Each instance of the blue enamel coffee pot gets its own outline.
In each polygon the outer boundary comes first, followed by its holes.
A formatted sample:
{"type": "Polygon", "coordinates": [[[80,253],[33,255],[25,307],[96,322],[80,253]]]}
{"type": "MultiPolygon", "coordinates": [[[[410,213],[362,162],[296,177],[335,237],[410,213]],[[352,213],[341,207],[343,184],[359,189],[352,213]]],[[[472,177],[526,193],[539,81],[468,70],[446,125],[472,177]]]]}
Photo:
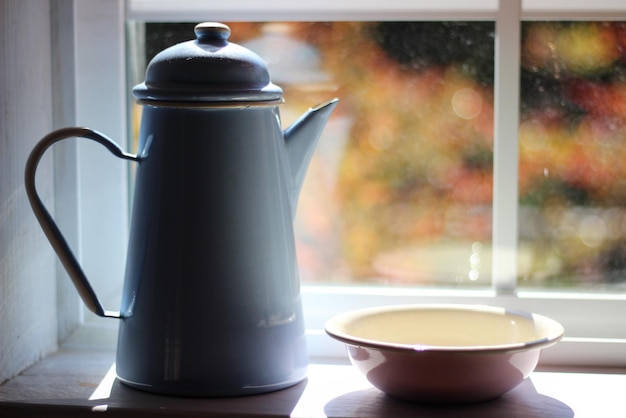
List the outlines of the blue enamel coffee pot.
{"type": "Polygon", "coordinates": [[[320,133],[336,104],[335,99],[310,110],[283,132],[279,112],[283,91],[271,82],[265,63],[252,52],[227,40],[231,29],[219,23],[202,23],[195,27],[196,39],[173,46],[159,53],[148,66],[145,81],[132,90],[143,109],[137,155],[128,154],[106,136],[87,128],[66,128],[50,133],[35,146],[26,165],[26,189],[35,214],[87,307],[98,315],[120,319],[116,367],[118,379],[132,387],[164,394],[190,396],[231,396],[267,392],[294,385],[306,376],[307,356],[293,230],[296,205],[304,176],[320,133]],[[69,137],[85,138],[100,143],[118,157],[136,162],[137,168],[121,312],[105,311],[79,264],[35,190],[35,174],[39,160],[50,145],[69,137]]]}

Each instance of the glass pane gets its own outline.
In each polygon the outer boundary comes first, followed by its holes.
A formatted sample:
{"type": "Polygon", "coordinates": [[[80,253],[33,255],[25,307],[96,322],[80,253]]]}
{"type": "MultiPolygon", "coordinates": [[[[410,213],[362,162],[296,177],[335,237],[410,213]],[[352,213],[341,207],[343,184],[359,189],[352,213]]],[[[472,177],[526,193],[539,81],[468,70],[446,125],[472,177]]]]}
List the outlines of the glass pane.
{"type": "Polygon", "coordinates": [[[525,286],[611,289],[626,288],[626,24],[621,22],[527,22],[522,25],[522,79],[520,139],[520,285],[525,286]]]}
{"type": "MultiPolygon", "coordinates": [[[[457,286],[490,286],[491,272],[494,23],[490,22],[367,22],[231,23],[231,40],[256,52],[267,61],[272,80],[283,88],[285,101],[281,108],[282,121],[286,127],[308,108],[334,97],[340,97],[340,103],[324,131],[304,184],[295,221],[298,258],[303,283],[338,283],[457,286]]],[[[193,24],[145,24],[146,62],[162,48],[193,36],[193,24]]]]}

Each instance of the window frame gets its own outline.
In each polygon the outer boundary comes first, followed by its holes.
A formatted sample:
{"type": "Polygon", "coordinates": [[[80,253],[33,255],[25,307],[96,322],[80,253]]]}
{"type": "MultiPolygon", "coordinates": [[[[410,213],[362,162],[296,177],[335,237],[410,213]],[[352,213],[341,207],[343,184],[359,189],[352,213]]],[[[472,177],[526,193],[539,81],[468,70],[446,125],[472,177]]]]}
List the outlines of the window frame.
{"type": "MultiPolygon", "coordinates": [[[[65,0],[51,3],[51,18],[57,33],[51,43],[55,63],[53,67],[54,127],[85,126],[101,132],[123,146],[127,138],[125,38],[125,20],[126,4],[124,0],[65,0]]],[[[106,306],[114,308],[119,297],[125,264],[129,217],[128,212],[128,165],[111,157],[104,148],[90,141],[66,140],[54,147],[55,218],[89,279],[106,306]]],[[[56,272],[59,339],[61,343],[84,345],[99,340],[99,332],[109,333],[117,328],[114,322],[95,316],[84,307],[63,267],[59,263],[56,272]]],[[[116,337],[104,337],[104,342],[116,337]]]]}
{"type": "MultiPolygon", "coordinates": [[[[127,20],[177,21],[216,20],[224,21],[251,20],[491,20],[496,22],[496,60],[494,90],[494,124],[493,288],[484,290],[464,290],[407,288],[322,286],[304,285],[302,291],[309,348],[312,359],[345,359],[344,347],[324,335],[323,325],[328,318],[341,311],[375,305],[414,303],[461,303],[494,305],[540,313],[560,321],[566,329],[566,336],[562,342],[544,352],[542,364],[570,366],[618,367],[626,365],[626,295],[617,293],[536,291],[516,288],[517,265],[518,155],[520,45],[520,25],[523,20],[626,20],[626,5],[617,0],[596,0],[591,6],[566,0],[459,0],[435,4],[425,0],[393,0],[382,3],[375,0],[321,1],[311,4],[280,0],[257,2],[250,0],[232,0],[227,3],[210,4],[197,0],[176,1],[162,0],[101,0],[73,1],[76,81],[76,124],[85,124],[102,131],[126,147],[126,100],[129,88],[126,83],[124,25],[127,20]],[[93,50],[103,51],[108,55],[107,65],[93,65],[93,50]],[[93,82],[106,75],[105,81],[93,82]],[[112,89],[116,94],[105,94],[112,89]]],[[[65,157],[78,161],[75,180],[81,184],[76,197],[78,201],[78,254],[96,289],[111,282],[121,284],[125,260],[128,208],[127,166],[110,164],[110,157],[95,149],[81,146],[65,157]],[[95,165],[103,168],[94,179],[82,174],[95,165]],[[102,233],[116,224],[114,235],[104,239],[102,233]],[[108,210],[114,208],[103,221],[102,206],[108,210]],[[106,258],[104,266],[93,260],[106,258]]],[[[117,325],[114,321],[97,319],[82,308],[83,324],[69,341],[70,345],[88,345],[94,335],[99,335],[98,344],[113,344],[117,325]]]]}

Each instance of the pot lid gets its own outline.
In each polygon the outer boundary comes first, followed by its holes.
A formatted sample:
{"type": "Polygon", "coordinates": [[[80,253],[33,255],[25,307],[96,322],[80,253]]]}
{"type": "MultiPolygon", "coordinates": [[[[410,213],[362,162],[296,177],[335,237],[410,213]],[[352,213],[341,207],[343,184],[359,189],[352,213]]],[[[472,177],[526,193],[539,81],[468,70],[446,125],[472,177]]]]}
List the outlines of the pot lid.
{"type": "Polygon", "coordinates": [[[147,68],[145,82],[134,87],[133,93],[139,100],[154,101],[199,102],[234,102],[281,101],[282,89],[271,82],[266,63],[255,53],[237,44],[228,42],[231,31],[229,27],[220,23],[206,22],[196,25],[195,30],[196,39],[178,44],[161,51],[152,59],[147,68]]]}

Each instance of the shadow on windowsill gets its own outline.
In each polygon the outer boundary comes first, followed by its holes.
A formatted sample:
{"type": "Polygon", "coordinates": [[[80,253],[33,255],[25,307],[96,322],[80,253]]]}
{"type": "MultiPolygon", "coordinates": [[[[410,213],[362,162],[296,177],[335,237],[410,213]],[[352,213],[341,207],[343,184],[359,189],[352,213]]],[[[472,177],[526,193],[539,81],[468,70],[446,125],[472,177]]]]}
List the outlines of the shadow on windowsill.
{"type": "Polygon", "coordinates": [[[513,417],[536,418],[555,417],[574,417],[574,411],[566,404],[556,399],[538,393],[530,379],[526,379],[517,387],[501,397],[486,402],[464,405],[436,405],[416,404],[398,400],[388,396],[374,388],[356,391],[345,394],[331,400],[325,406],[324,411],[327,417],[345,416],[347,411],[350,411],[350,416],[357,416],[362,418],[375,417],[416,417],[420,416],[431,417],[455,417],[462,416],[466,418],[513,417]]]}

